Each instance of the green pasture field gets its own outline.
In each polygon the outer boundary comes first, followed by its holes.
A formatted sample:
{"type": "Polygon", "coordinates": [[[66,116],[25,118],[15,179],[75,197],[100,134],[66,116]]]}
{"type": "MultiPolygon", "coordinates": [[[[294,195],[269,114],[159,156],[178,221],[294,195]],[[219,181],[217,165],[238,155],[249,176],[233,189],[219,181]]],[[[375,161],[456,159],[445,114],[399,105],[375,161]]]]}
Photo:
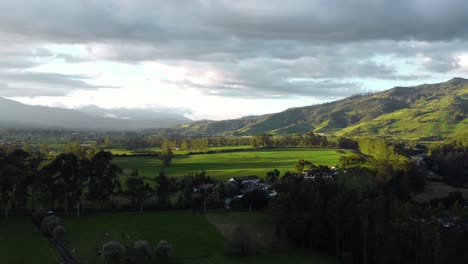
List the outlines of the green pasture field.
{"type": "MultiPolygon", "coordinates": [[[[307,148],[282,148],[280,149],[251,150],[232,152],[203,154],[185,155],[175,156],[170,167],[164,168],[164,171],[170,176],[182,176],[190,174],[194,172],[206,171],[208,175],[220,179],[226,179],[236,176],[256,175],[260,177],[265,176],[267,172],[276,168],[282,173],[295,170],[294,166],[297,161],[301,159],[308,160],[318,165],[337,165],[339,161],[340,156],[351,154],[351,151],[347,150],[307,148]]],[[[129,175],[132,169],[139,169],[139,176],[148,177],[154,177],[158,175],[162,168],[160,160],[156,157],[150,157],[129,156],[125,157],[116,157],[113,162],[124,169],[124,175],[129,175]]]]}
{"type": "Polygon", "coordinates": [[[11,264],[52,264],[59,263],[58,257],[49,243],[36,228],[29,217],[12,217],[8,219],[0,219],[0,263],[11,264]]]}
{"type": "MultiPolygon", "coordinates": [[[[104,150],[109,151],[113,154],[116,155],[134,155],[139,153],[150,152],[158,152],[162,150],[158,147],[151,147],[139,149],[134,151],[135,150],[130,150],[121,145],[116,146],[112,146],[112,147],[104,150]]],[[[219,146],[211,147],[210,146],[209,151],[217,151],[221,152],[226,151],[245,150],[252,149],[252,145],[234,145],[232,146],[219,146]]],[[[175,150],[173,151],[175,155],[185,155],[192,151],[190,150],[175,150]]]]}
{"type": "Polygon", "coordinates": [[[236,145],[232,146],[224,146],[210,147],[209,151],[218,151],[235,150],[243,150],[252,149],[252,146],[250,145],[236,145]]]}
{"type": "Polygon", "coordinates": [[[241,258],[225,257],[224,252],[224,238],[216,227],[212,225],[205,215],[184,212],[178,213],[161,212],[157,213],[128,213],[93,215],[77,217],[66,217],[64,222],[67,228],[70,242],[70,248],[74,250],[82,263],[94,263],[99,264],[103,263],[102,257],[96,255],[96,248],[100,248],[102,244],[112,240],[116,240],[131,247],[136,240],[147,240],[154,246],[162,239],[169,241],[174,247],[172,263],[192,263],[196,264],[209,263],[254,263],[259,264],[292,262],[297,263],[338,263],[335,259],[316,254],[301,252],[291,252],[287,254],[261,254],[256,256],[241,258]]]}
{"type": "Polygon", "coordinates": [[[114,155],[133,155],[135,154],[134,151],[126,149],[127,148],[109,148],[104,150],[110,152],[114,155]]]}
{"type": "Polygon", "coordinates": [[[249,263],[296,263],[300,264],[313,263],[340,263],[337,258],[328,256],[326,254],[301,250],[292,250],[283,254],[277,254],[267,253],[272,243],[280,243],[278,239],[275,235],[275,227],[271,215],[265,213],[257,212],[252,213],[246,212],[231,212],[227,213],[210,213],[205,215],[208,221],[214,225],[223,236],[226,239],[230,238],[236,228],[241,227],[247,230],[252,234],[252,239],[262,253],[251,258],[249,263]]]}

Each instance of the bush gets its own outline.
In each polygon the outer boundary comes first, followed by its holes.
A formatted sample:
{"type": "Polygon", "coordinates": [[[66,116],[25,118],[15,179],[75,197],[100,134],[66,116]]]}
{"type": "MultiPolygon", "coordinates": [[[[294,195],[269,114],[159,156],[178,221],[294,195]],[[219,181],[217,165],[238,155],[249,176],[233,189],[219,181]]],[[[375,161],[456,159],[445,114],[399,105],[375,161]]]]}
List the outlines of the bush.
{"type": "Polygon", "coordinates": [[[160,257],[161,258],[168,258],[171,254],[173,249],[171,244],[164,240],[161,240],[155,250],[156,256],[160,257]]]}
{"type": "Polygon", "coordinates": [[[151,260],[152,256],[152,248],[149,242],[141,240],[142,241],[136,241],[132,250],[129,250],[128,255],[130,263],[140,264],[147,263],[151,260]]]}
{"type": "Polygon", "coordinates": [[[66,239],[66,232],[65,228],[61,225],[59,224],[53,229],[52,233],[51,233],[54,238],[61,243],[65,243],[66,239]]]}
{"type": "Polygon", "coordinates": [[[234,230],[230,239],[228,239],[225,245],[225,254],[230,255],[242,256],[246,256],[251,255],[257,252],[251,234],[246,229],[238,227],[234,230]]]}
{"type": "Polygon", "coordinates": [[[105,264],[119,264],[124,263],[125,255],[125,247],[120,243],[116,241],[112,241],[103,245],[103,251],[102,249],[104,260],[105,264]]]}
{"type": "Polygon", "coordinates": [[[51,214],[50,212],[42,211],[36,211],[32,213],[32,218],[33,222],[37,225],[39,225],[43,222],[41,221],[48,216],[52,215],[51,214]]]}
{"type": "Polygon", "coordinates": [[[41,227],[41,231],[45,233],[45,234],[52,235],[53,230],[59,225],[60,225],[60,220],[57,216],[53,215],[49,216],[48,216],[42,219],[40,229],[41,227]]]}

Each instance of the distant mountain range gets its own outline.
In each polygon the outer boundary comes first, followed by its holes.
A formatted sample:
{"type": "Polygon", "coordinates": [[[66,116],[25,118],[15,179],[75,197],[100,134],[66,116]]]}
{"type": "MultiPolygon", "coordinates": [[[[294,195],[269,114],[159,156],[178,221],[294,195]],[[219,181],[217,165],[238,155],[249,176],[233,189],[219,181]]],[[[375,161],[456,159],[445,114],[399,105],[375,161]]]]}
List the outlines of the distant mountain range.
{"type": "Polygon", "coordinates": [[[435,84],[425,84],[413,87],[396,87],[392,89],[372,94],[358,95],[328,103],[304,107],[292,108],[282,112],[254,117],[247,117],[233,120],[217,121],[201,121],[179,126],[173,131],[184,134],[200,134],[221,135],[225,134],[246,135],[252,135],[265,133],[278,134],[303,133],[310,131],[338,135],[350,135],[395,136],[411,139],[423,139],[429,137],[447,137],[468,133],[468,80],[460,78],[455,78],[447,82],[435,84]]]}
{"type": "Polygon", "coordinates": [[[94,106],[88,106],[77,110],[49,107],[28,105],[4,98],[0,98],[0,128],[30,128],[86,130],[117,131],[138,130],[150,128],[167,128],[192,121],[181,115],[162,113],[149,110],[127,109],[105,109],[94,106]]]}
{"type": "Polygon", "coordinates": [[[105,109],[94,106],[89,106],[74,110],[68,109],[27,105],[0,97],[0,128],[37,128],[123,131],[153,128],[169,128],[166,132],[187,135],[253,135],[265,133],[278,134],[302,133],[310,131],[341,136],[350,135],[392,136],[411,139],[437,138],[468,134],[468,79],[455,78],[444,83],[419,85],[414,87],[396,87],[392,89],[372,94],[358,95],[328,103],[303,107],[292,108],[282,112],[258,116],[250,116],[232,120],[216,121],[203,120],[195,122],[181,115],[142,109],[105,109]]]}

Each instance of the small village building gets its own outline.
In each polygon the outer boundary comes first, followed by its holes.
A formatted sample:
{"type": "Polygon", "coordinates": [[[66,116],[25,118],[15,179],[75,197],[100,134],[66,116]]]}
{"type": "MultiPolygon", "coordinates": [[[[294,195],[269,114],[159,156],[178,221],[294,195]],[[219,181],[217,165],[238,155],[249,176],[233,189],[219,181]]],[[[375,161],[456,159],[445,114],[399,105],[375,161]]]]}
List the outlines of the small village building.
{"type": "Polygon", "coordinates": [[[259,177],[255,176],[242,176],[240,177],[234,177],[229,179],[229,182],[235,182],[241,185],[243,185],[257,183],[260,181],[259,177]]]}

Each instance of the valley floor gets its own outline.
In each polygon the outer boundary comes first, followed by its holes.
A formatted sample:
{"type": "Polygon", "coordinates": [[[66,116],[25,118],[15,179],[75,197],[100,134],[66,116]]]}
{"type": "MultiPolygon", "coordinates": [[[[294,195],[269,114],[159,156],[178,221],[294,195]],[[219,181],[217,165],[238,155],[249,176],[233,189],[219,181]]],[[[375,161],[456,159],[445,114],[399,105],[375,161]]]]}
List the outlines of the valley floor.
{"type": "MultiPolygon", "coordinates": [[[[336,258],[317,253],[294,250],[279,254],[266,253],[266,251],[257,255],[243,258],[235,257],[225,257],[224,252],[224,245],[225,239],[236,226],[248,226],[249,230],[256,237],[255,241],[266,245],[274,240],[272,222],[268,215],[260,213],[228,213],[212,214],[157,212],[149,213],[127,213],[86,215],[78,217],[66,216],[63,221],[67,230],[70,250],[74,251],[81,263],[98,264],[104,263],[102,257],[98,256],[96,248],[100,248],[102,244],[115,239],[125,245],[132,245],[137,240],[148,240],[153,246],[163,239],[168,241],[174,246],[173,259],[174,263],[193,263],[197,264],[210,263],[253,263],[257,264],[286,263],[308,264],[313,263],[340,263],[336,258]]],[[[0,255],[1,263],[16,264],[43,264],[58,263],[56,255],[48,243],[35,228],[28,218],[15,218],[7,221],[3,220],[0,229],[0,242],[4,244],[0,248],[0,255]]]]}

